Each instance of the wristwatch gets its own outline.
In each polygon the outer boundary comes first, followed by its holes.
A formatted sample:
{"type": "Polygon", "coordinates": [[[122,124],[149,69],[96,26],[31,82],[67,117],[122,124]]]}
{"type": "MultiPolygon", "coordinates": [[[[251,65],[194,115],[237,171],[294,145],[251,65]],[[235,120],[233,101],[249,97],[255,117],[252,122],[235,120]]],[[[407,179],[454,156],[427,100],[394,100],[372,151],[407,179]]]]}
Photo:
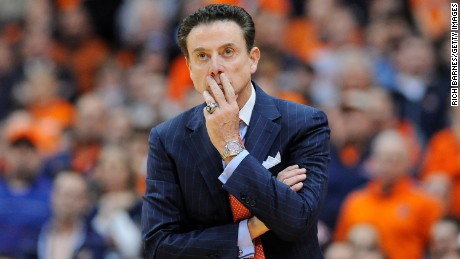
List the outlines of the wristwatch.
{"type": "Polygon", "coordinates": [[[245,148],[243,144],[239,141],[237,140],[228,141],[224,148],[223,152],[221,155],[222,159],[224,159],[231,156],[235,156],[242,152],[245,148]]]}

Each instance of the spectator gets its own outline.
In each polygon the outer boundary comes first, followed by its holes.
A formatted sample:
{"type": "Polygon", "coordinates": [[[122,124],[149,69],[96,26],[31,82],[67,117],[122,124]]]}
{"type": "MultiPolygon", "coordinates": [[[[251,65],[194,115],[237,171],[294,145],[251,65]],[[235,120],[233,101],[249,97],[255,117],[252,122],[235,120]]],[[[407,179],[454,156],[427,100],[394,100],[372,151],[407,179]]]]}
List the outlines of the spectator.
{"type": "Polygon", "coordinates": [[[371,161],[371,171],[373,177],[365,189],[353,192],[347,198],[342,208],[334,237],[336,241],[344,241],[348,232],[354,225],[362,223],[370,224],[376,228],[380,238],[382,251],[391,259],[422,258],[429,241],[429,233],[431,227],[441,215],[441,206],[437,201],[415,186],[408,174],[409,161],[406,140],[394,130],[386,130],[379,134],[373,142],[371,161]]]}
{"type": "Polygon", "coordinates": [[[383,89],[377,88],[374,87],[364,92],[363,98],[373,101],[368,102],[369,108],[366,110],[371,118],[371,123],[373,128],[372,135],[377,135],[380,131],[388,129],[395,129],[404,136],[408,143],[411,173],[417,173],[420,168],[422,145],[422,140],[414,124],[407,120],[401,119],[397,116],[393,102],[388,92],[383,89]]]}
{"type": "Polygon", "coordinates": [[[429,255],[431,259],[436,259],[457,258],[454,256],[460,257],[460,223],[457,219],[453,218],[446,217],[441,219],[432,226],[431,233],[431,238],[429,255]]]}
{"type": "Polygon", "coordinates": [[[452,107],[450,111],[451,126],[435,134],[429,141],[425,154],[424,164],[421,173],[421,177],[426,181],[431,175],[440,173],[448,177],[451,182],[451,190],[449,194],[449,198],[450,202],[448,206],[448,213],[460,219],[460,163],[458,163],[460,156],[459,142],[460,140],[460,110],[456,107],[452,107]]]}
{"type": "Polygon", "coordinates": [[[74,134],[73,138],[74,142],[70,150],[71,160],[71,167],[78,172],[89,173],[93,170],[99,155],[100,149],[103,144],[104,139],[107,129],[107,123],[108,113],[107,108],[101,99],[94,95],[89,94],[81,97],[76,104],[77,111],[77,115],[74,130],[74,134]]]}
{"type": "Polygon", "coordinates": [[[402,40],[395,56],[395,63],[397,69],[395,89],[391,89],[392,95],[400,118],[408,120],[415,125],[422,134],[425,140],[438,130],[444,126],[444,117],[447,99],[446,93],[448,90],[444,81],[436,81],[435,52],[432,43],[425,39],[420,37],[408,36],[402,40]]]}
{"type": "Polygon", "coordinates": [[[130,49],[137,51],[141,49],[146,42],[151,42],[162,48],[159,52],[167,51],[168,45],[170,40],[167,34],[169,23],[168,16],[175,10],[168,10],[168,9],[164,1],[136,0],[134,1],[124,1],[119,11],[117,21],[122,42],[130,49]]]}
{"type": "Polygon", "coordinates": [[[141,208],[141,200],[136,191],[136,176],[131,166],[128,153],[120,147],[112,146],[106,146],[103,150],[97,164],[94,177],[96,185],[100,187],[100,194],[97,204],[97,212],[95,217],[92,221],[95,230],[103,236],[109,242],[110,254],[116,258],[136,258],[140,256],[142,243],[141,238],[140,226],[141,208]]]}
{"type": "Polygon", "coordinates": [[[130,72],[128,81],[129,93],[132,99],[130,100],[129,107],[131,111],[133,123],[136,128],[149,129],[151,125],[156,125],[161,122],[178,114],[182,109],[179,103],[171,101],[166,95],[165,83],[166,84],[164,75],[157,73],[150,73],[142,67],[136,67],[130,72]]]}
{"type": "Polygon", "coordinates": [[[309,64],[321,50],[326,47],[325,38],[325,31],[321,30],[321,28],[325,28],[326,24],[331,20],[329,15],[335,7],[335,2],[330,0],[323,1],[321,0],[314,0],[310,1],[306,1],[304,7],[306,15],[295,19],[291,19],[288,23],[284,45],[287,50],[309,64]]]}
{"type": "Polygon", "coordinates": [[[123,106],[126,104],[127,94],[124,83],[123,78],[124,75],[120,68],[114,60],[110,59],[103,64],[101,66],[97,73],[95,85],[94,93],[100,97],[108,108],[115,108],[123,106]]]}
{"type": "Polygon", "coordinates": [[[94,232],[86,220],[89,208],[88,184],[82,176],[74,172],[61,172],[54,181],[51,199],[52,203],[52,215],[50,221],[42,228],[38,244],[38,258],[42,259],[57,258],[61,259],[82,258],[104,258],[106,245],[103,238],[94,232]]]}
{"type": "Polygon", "coordinates": [[[79,173],[90,175],[93,171],[100,152],[101,147],[104,143],[107,133],[108,113],[107,108],[101,98],[95,94],[86,94],[79,98],[76,105],[76,114],[74,126],[62,134],[63,142],[62,148],[60,152],[46,160],[45,165],[45,174],[53,179],[60,171],[67,170],[72,170],[79,173]]]}
{"type": "Polygon", "coordinates": [[[82,6],[75,6],[68,9],[63,10],[59,13],[58,22],[58,29],[59,35],[57,43],[53,48],[53,60],[60,66],[66,66],[70,67],[76,76],[77,88],[80,94],[93,90],[95,83],[95,76],[97,69],[106,59],[108,55],[108,48],[106,43],[94,34],[93,28],[86,11],[82,6]]]}
{"type": "MultiPolygon", "coordinates": [[[[41,226],[48,218],[50,213],[49,202],[50,183],[40,175],[40,168],[42,160],[37,149],[37,140],[32,130],[28,129],[7,136],[7,146],[5,151],[6,159],[6,167],[0,178],[0,255],[22,258],[28,258],[36,256],[36,246],[39,233],[41,226]]],[[[14,120],[10,120],[6,127],[9,127],[14,120]]]]}
{"type": "Polygon", "coordinates": [[[353,246],[354,252],[355,257],[360,257],[365,258],[365,256],[372,252],[380,252],[379,237],[377,231],[374,226],[367,224],[355,224],[349,231],[347,235],[347,242],[353,246]]]}
{"type": "Polygon", "coordinates": [[[378,241],[378,235],[375,228],[373,226],[366,224],[357,224],[349,231],[348,236],[346,242],[335,242],[330,245],[326,250],[325,255],[325,259],[345,259],[349,258],[358,259],[384,259],[386,258],[379,248],[378,241]]]}
{"type": "Polygon", "coordinates": [[[283,53],[278,50],[273,48],[262,50],[265,53],[259,62],[258,69],[255,80],[263,85],[263,90],[270,95],[283,99],[303,104],[307,104],[307,101],[300,92],[300,79],[304,79],[302,77],[296,78],[297,74],[293,73],[298,72],[300,76],[300,71],[305,68],[300,65],[300,61],[294,61],[293,57],[289,57],[286,53],[283,53]],[[291,62],[298,63],[288,65],[287,62],[291,62]],[[289,61],[287,60],[283,61],[283,59],[292,59],[289,61]],[[283,84],[283,88],[277,86],[283,84]]]}
{"type": "Polygon", "coordinates": [[[129,146],[129,142],[132,134],[133,134],[134,129],[132,121],[131,114],[127,108],[121,105],[120,107],[110,110],[108,117],[108,126],[111,130],[106,134],[105,139],[105,145],[117,145],[124,148],[129,146]]]}
{"type": "Polygon", "coordinates": [[[47,139],[40,151],[47,156],[52,156],[59,152],[62,148],[61,137],[64,130],[72,126],[74,119],[74,108],[72,104],[59,95],[59,90],[62,82],[59,82],[56,74],[51,67],[36,64],[30,67],[25,80],[21,85],[16,88],[17,95],[31,116],[32,123],[36,125],[42,125],[44,135],[47,135],[47,139]]]}
{"type": "Polygon", "coordinates": [[[369,154],[369,142],[372,138],[374,134],[372,121],[369,113],[370,101],[363,91],[351,90],[342,96],[343,99],[340,110],[329,110],[328,114],[332,132],[331,159],[328,170],[329,178],[329,184],[327,196],[322,210],[320,214],[320,220],[324,222],[332,231],[335,228],[337,217],[344,199],[349,193],[365,184],[369,178],[366,171],[365,164],[369,154]]]}
{"type": "MultiPolygon", "coordinates": [[[[31,80],[37,73],[37,71],[43,72],[44,71],[51,73],[55,80],[58,87],[53,92],[59,97],[68,100],[72,99],[76,96],[77,86],[75,80],[75,71],[71,70],[66,64],[57,64],[54,59],[53,54],[56,43],[49,31],[43,31],[37,30],[25,34],[19,49],[20,53],[18,65],[16,69],[18,73],[22,76],[23,81],[31,80]]],[[[29,96],[26,91],[21,91],[14,96],[18,102],[24,103],[28,101],[29,96]]]]}
{"type": "Polygon", "coordinates": [[[447,173],[440,171],[436,172],[432,172],[422,180],[422,187],[432,196],[438,199],[442,205],[442,209],[443,215],[449,215],[451,210],[452,198],[451,199],[452,186],[452,182],[450,178],[447,173]]]}
{"type": "Polygon", "coordinates": [[[59,96],[59,82],[53,70],[45,68],[35,67],[28,76],[27,80],[24,84],[23,94],[28,96],[25,105],[36,121],[37,120],[51,120],[58,124],[61,129],[69,128],[73,124],[74,116],[74,108],[72,104],[59,96]]]}

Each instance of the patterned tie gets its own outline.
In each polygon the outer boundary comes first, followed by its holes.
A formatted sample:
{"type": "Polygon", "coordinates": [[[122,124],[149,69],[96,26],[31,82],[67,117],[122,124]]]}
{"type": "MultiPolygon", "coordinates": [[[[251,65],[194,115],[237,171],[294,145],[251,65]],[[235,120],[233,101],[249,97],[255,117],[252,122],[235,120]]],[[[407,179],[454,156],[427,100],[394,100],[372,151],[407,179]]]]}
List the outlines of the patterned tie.
{"type": "MultiPolygon", "coordinates": [[[[252,216],[249,210],[240,202],[233,195],[229,194],[230,203],[234,221],[238,222],[242,220],[250,218],[252,216]]],[[[265,259],[264,251],[262,245],[261,239],[262,238],[258,237],[254,240],[255,246],[255,252],[254,259],[265,259]]]]}
{"type": "MultiPolygon", "coordinates": [[[[229,194],[229,198],[232,212],[234,221],[237,222],[250,218],[252,216],[249,210],[240,202],[233,195],[229,194]]],[[[265,259],[265,257],[262,245],[261,238],[259,237],[254,240],[255,248],[255,252],[254,259],[265,259]]],[[[244,128],[245,124],[244,122],[240,121],[240,132],[242,132],[242,128],[244,128]]],[[[243,139],[242,141],[244,142],[244,135],[246,134],[241,134],[241,135],[243,139]]]]}

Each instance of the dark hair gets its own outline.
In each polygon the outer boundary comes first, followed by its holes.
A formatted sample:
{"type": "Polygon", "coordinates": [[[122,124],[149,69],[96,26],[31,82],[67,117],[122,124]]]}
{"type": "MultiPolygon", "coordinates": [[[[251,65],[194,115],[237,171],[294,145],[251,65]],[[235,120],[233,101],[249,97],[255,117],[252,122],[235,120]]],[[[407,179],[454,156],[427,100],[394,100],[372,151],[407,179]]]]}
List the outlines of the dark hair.
{"type": "Polygon", "coordinates": [[[33,140],[29,137],[25,136],[21,136],[11,141],[10,144],[11,147],[27,147],[27,148],[35,150],[36,149],[36,145],[33,140]]]}
{"type": "Polygon", "coordinates": [[[238,24],[242,31],[248,52],[254,47],[255,29],[254,23],[251,17],[243,8],[236,6],[225,4],[213,4],[201,8],[191,14],[185,18],[183,20],[179,26],[177,37],[179,45],[184,54],[188,59],[187,38],[192,29],[197,26],[203,24],[208,24],[217,21],[232,21],[238,24]]]}

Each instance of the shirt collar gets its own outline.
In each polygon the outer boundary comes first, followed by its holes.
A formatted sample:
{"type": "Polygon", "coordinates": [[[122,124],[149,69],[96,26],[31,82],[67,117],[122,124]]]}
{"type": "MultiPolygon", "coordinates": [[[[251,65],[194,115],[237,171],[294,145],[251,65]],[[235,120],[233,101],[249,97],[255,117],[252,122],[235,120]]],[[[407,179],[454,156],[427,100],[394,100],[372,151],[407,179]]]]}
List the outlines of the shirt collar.
{"type": "Polygon", "coordinates": [[[248,127],[249,125],[249,124],[254,106],[255,106],[255,102],[256,96],[254,87],[251,82],[251,93],[250,97],[239,113],[239,117],[248,127]]]}

